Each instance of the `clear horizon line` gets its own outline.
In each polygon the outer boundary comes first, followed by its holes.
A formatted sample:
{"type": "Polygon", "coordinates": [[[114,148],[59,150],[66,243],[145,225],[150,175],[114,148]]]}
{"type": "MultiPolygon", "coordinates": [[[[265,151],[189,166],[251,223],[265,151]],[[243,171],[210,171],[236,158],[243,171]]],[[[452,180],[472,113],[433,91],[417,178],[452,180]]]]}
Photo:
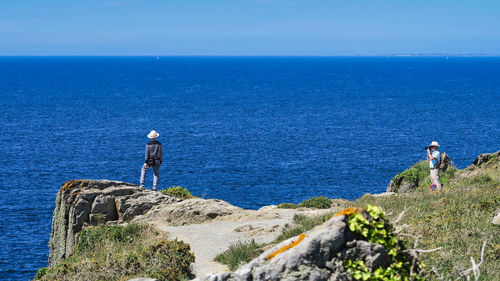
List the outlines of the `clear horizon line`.
{"type": "Polygon", "coordinates": [[[392,54],[361,54],[339,55],[272,55],[266,54],[244,55],[219,54],[215,55],[207,54],[140,54],[124,54],[120,55],[100,54],[0,54],[0,57],[500,57],[500,54],[488,53],[396,53],[392,54]]]}

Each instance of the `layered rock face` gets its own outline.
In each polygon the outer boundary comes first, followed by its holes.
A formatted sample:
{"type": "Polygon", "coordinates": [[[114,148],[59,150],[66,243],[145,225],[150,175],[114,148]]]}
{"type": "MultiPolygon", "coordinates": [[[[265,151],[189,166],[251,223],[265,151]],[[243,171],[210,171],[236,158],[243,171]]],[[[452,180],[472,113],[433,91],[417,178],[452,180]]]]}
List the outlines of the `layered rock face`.
{"type": "Polygon", "coordinates": [[[385,248],[381,245],[354,239],[351,232],[346,228],[346,216],[337,216],[302,236],[289,239],[269,249],[248,264],[244,265],[234,272],[214,274],[195,279],[195,281],[243,281],[284,280],[293,281],[297,280],[334,281],[344,281],[351,280],[351,276],[346,270],[343,265],[344,260],[363,260],[366,266],[370,268],[389,265],[390,260],[385,248]]]}
{"type": "Polygon", "coordinates": [[[49,260],[49,264],[53,265],[59,261],[70,256],[72,253],[76,234],[81,230],[84,225],[95,225],[99,223],[128,221],[139,215],[143,214],[150,210],[153,206],[160,204],[171,204],[181,200],[168,196],[161,193],[143,189],[136,185],[126,183],[117,181],[97,180],[72,180],[63,184],[56,197],[56,207],[53,214],[52,229],[49,245],[50,251],[49,260]]]}

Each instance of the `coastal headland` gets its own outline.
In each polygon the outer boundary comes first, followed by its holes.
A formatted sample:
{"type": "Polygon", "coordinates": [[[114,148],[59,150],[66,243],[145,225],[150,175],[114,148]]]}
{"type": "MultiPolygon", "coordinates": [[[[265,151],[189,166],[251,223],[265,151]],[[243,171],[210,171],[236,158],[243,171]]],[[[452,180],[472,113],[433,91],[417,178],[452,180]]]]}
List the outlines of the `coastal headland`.
{"type": "Polygon", "coordinates": [[[479,155],[470,166],[463,170],[452,167],[442,174],[443,192],[429,192],[429,172],[424,162],[418,163],[393,178],[384,194],[367,194],[355,201],[317,197],[298,204],[287,203],[262,207],[258,210],[249,210],[234,206],[222,200],[197,198],[192,196],[173,196],[167,192],[153,192],[125,182],[102,180],[73,180],[65,182],[57,193],[50,241],[49,267],[39,269],[36,280],[126,280],[142,277],[160,280],[185,280],[195,278],[199,280],[406,280],[443,280],[481,276],[481,280],[500,280],[500,217],[500,152],[479,155]]]}

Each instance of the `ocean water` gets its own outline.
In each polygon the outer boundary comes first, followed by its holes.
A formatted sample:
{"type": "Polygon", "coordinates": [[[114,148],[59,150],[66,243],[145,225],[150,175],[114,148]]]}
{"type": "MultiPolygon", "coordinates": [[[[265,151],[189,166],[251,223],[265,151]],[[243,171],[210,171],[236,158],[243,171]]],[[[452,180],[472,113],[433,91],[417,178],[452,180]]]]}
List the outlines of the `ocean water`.
{"type": "MultiPolygon", "coordinates": [[[[500,58],[411,58],[203,57],[102,57],[0,57],[0,280],[27,280],[33,278],[37,268],[47,265],[49,235],[56,191],[68,179],[109,179],[138,183],[147,133],[152,129],[158,130],[165,152],[160,181],[161,188],[181,184],[198,196],[223,199],[242,207],[255,209],[264,205],[300,201],[318,195],[339,198],[355,199],[366,193],[383,192],[393,176],[425,156],[424,146],[436,139],[460,169],[469,165],[478,154],[500,150],[500,58]]],[[[151,186],[152,179],[149,173],[147,185],[151,186]]]]}

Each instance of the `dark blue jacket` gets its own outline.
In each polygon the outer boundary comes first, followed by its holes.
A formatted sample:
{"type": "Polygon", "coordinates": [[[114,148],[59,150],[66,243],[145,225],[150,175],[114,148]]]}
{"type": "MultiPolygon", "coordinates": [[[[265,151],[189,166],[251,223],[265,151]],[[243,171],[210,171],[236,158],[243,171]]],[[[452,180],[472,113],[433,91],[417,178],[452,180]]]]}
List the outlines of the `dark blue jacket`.
{"type": "Polygon", "coordinates": [[[146,164],[148,159],[152,159],[159,160],[160,164],[162,159],[163,153],[162,144],[156,140],[153,140],[146,144],[145,157],[145,162],[146,164]]]}

